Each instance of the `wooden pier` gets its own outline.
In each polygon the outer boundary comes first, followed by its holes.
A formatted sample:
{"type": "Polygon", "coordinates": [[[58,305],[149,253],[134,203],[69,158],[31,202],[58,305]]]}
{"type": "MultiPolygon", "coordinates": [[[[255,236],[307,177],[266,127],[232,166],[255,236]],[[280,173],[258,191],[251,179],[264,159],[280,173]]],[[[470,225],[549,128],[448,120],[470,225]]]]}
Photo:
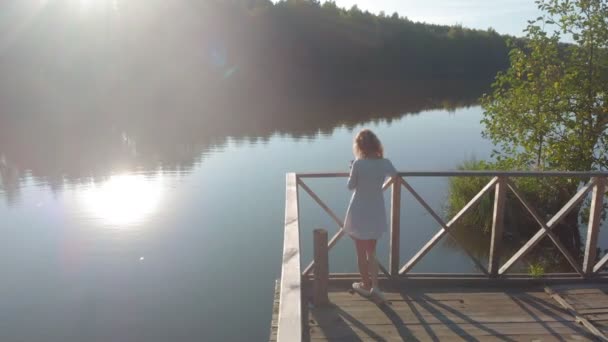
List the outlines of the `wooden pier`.
{"type": "MultiPolygon", "coordinates": [[[[350,291],[346,286],[336,286],[329,291],[330,304],[323,306],[306,306],[303,313],[303,341],[354,341],[475,340],[526,341],[550,341],[559,340],[584,341],[605,340],[608,333],[608,284],[576,284],[543,286],[539,284],[535,285],[500,287],[462,286],[435,285],[428,286],[413,285],[390,289],[386,292],[387,303],[379,305],[350,291]],[[570,306],[571,310],[561,304],[559,298],[570,306]]],[[[276,293],[271,341],[277,341],[276,328],[278,316],[278,292],[276,293]]]]}
{"type": "Polygon", "coordinates": [[[608,255],[597,258],[597,243],[608,173],[565,172],[416,172],[402,173],[386,182],[383,189],[392,189],[389,266],[381,266],[381,284],[388,302],[379,303],[354,293],[349,287],[358,275],[330,273],[328,269],[328,252],[342,236],[343,221],[304,183],[306,178],[348,177],[345,173],[323,174],[287,174],[284,250],[281,279],[276,286],[270,340],[279,342],[319,340],[344,341],[459,340],[504,340],[508,341],[591,340],[608,341],[608,276],[602,271],[608,260],[608,255]],[[479,270],[480,274],[417,274],[410,271],[450,230],[456,222],[490,191],[494,191],[493,223],[487,268],[465,249],[479,270]],[[410,177],[481,177],[492,178],[469,203],[448,222],[443,221],[407,181],[410,177]],[[515,177],[567,177],[589,180],[550,220],[545,221],[526,200],[510,179],[515,177]],[[400,204],[402,188],[409,192],[438,223],[439,231],[404,265],[399,264],[400,204]],[[337,223],[337,231],[330,241],[322,230],[315,231],[314,261],[301,268],[298,196],[301,188],[337,223]],[[503,217],[507,191],[513,195],[539,224],[539,231],[511,256],[502,255],[503,217]],[[539,279],[527,274],[516,274],[508,271],[545,237],[550,239],[572,267],[573,273],[545,274],[539,279]],[[551,231],[569,212],[590,195],[591,205],[583,261],[573,257],[551,231]]]}

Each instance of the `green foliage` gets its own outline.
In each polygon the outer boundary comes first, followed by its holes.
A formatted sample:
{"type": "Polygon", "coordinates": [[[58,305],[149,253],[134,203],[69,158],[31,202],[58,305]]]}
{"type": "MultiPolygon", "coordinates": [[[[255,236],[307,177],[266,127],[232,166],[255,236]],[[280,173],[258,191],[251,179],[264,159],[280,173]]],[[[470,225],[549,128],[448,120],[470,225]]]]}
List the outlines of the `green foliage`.
{"type": "MultiPolygon", "coordinates": [[[[551,177],[536,178],[526,177],[510,178],[517,191],[535,210],[545,222],[561,208],[580,184],[580,180],[551,177]]],[[[479,203],[460,219],[454,226],[454,232],[465,247],[479,257],[487,256],[493,216],[494,204],[494,191],[490,191],[487,195],[482,197],[479,203]]],[[[508,254],[512,253],[540,229],[539,225],[511,191],[507,191],[505,204],[503,245],[508,254]]],[[[490,181],[490,177],[454,177],[449,180],[449,195],[447,209],[447,217],[453,217],[490,181]]],[[[558,237],[569,250],[576,256],[580,251],[580,236],[578,228],[578,210],[574,210],[573,214],[567,216],[554,230],[558,237]]],[[[463,163],[458,169],[465,170],[498,170],[507,168],[504,163],[471,160],[463,163]]],[[[543,260],[551,251],[552,246],[550,241],[544,240],[544,249],[536,248],[529,257],[533,259],[543,260]]],[[[568,269],[563,259],[559,259],[544,261],[545,267],[553,270],[568,269]]]]}
{"type": "Polygon", "coordinates": [[[604,0],[538,0],[537,5],[547,14],[529,22],[525,44],[521,47],[511,44],[510,68],[496,77],[492,93],[483,97],[485,136],[491,139],[499,148],[494,155],[503,166],[512,169],[532,168],[541,169],[584,170],[608,168],[608,77],[608,2],[604,0]],[[559,42],[564,39],[572,39],[574,43],[566,46],[559,42]],[[558,30],[547,34],[545,27],[557,26],[558,30]]]}
{"type": "MultiPolygon", "coordinates": [[[[530,21],[523,44],[511,44],[509,69],[498,74],[491,93],[482,98],[484,133],[498,148],[494,153],[498,168],[527,170],[532,169],[570,170],[575,171],[606,170],[608,164],[608,0],[537,0],[537,5],[544,15],[530,21]],[[558,28],[552,32],[545,31],[550,27],[558,28]],[[563,39],[573,44],[562,44],[563,39]]],[[[549,217],[573,196],[579,186],[585,179],[524,179],[517,179],[517,185],[529,202],[534,203],[544,217],[549,217]]],[[[555,230],[560,239],[575,255],[580,253],[579,215],[586,216],[586,211],[577,206],[555,230]]],[[[511,215],[511,220],[523,229],[536,230],[534,223],[517,222],[523,215],[511,215]]]]}
{"type": "MultiPolygon", "coordinates": [[[[449,179],[448,217],[453,217],[490,181],[490,177],[453,177],[449,179]]],[[[485,196],[478,205],[478,209],[472,215],[466,215],[458,222],[457,226],[468,228],[473,227],[485,234],[491,231],[492,221],[492,210],[493,202],[491,197],[485,196]]],[[[493,164],[483,161],[470,160],[463,163],[458,169],[461,170],[473,170],[480,171],[493,169],[493,164]]]]}
{"type": "MultiPolygon", "coordinates": [[[[484,133],[498,148],[494,152],[495,162],[465,163],[464,167],[470,169],[485,169],[489,167],[496,169],[538,170],[549,169],[589,171],[608,168],[608,18],[608,0],[537,0],[538,7],[546,14],[528,23],[525,40],[510,44],[510,67],[497,75],[491,93],[482,97],[484,133]],[[548,33],[545,28],[554,26],[559,29],[548,33]],[[560,43],[564,39],[571,40],[573,44],[560,43]]],[[[585,179],[543,178],[518,178],[512,180],[519,192],[536,210],[543,219],[547,219],[557,212],[574,194],[585,179]]],[[[513,237],[512,242],[524,240],[538,230],[538,224],[512,194],[508,192],[505,207],[505,232],[513,237]]],[[[579,213],[586,214],[577,207],[555,226],[554,231],[563,244],[575,255],[580,255],[581,247],[579,228],[579,213]]],[[[450,181],[449,213],[453,214],[482,187],[485,180],[463,179],[450,181]]],[[[487,235],[491,227],[492,209],[488,210],[492,202],[492,195],[480,203],[481,208],[459,222],[462,227],[479,227],[487,235]]],[[[554,247],[549,244],[541,254],[529,257],[546,260],[541,264],[532,264],[529,271],[533,275],[542,275],[545,269],[559,264],[558,259],[542,259],[554,247]]]]}
{"type": "MultiPolygon", "coordinates": [[[[482,98],[484,133],[498,148],[494,153],[498,166],[503,169],[543,169],[580,171],[605,170],[608,164],[608,0],[537,0],[538,7],[545,14],[530,22],[526,30],[527,35],[523,45],[512,44],[509,69],[498,74],[491,93],[482,98]],[[549,26],[558,28],[549,34],[546,30],[549,26]],[[563,39],[573,44],[562,44],[563,39]]],[[[523,179],[518,181],[518,185],[530,200],[540,204],[543,214],[555,213],[564,203],[572,197],[583,179],[565,179],[549,180],[523,179]]],[[[586,215],[579,205],[566,218],[557,230],[563,243],[574,253],[580,253],[579,214],[586,215]]]]}
{"type": "MultiPolygon", "coordinates": [[[[560,178],[541,178],[521,177],[511,179],[518,192],[532,205],[540,215],[547,218],[558,211],[564,204],[563,198],[567,196],[577,188],[580,180],[560,178]]],[[[490,181],[490,177],[452,177],[449,182],[449,193],[447,213],[449,217],[453,217],[462,208],[490,181]]],[[[527,238],[539,228],[538,224],[519,202],[517,198],[509,190],[505,206],[505,229],[510,235],[521,238],[527,238]]],[[[483,197],[478,205],[471,213],[466,215],[457,223],[457,227],[466,228],[474,228],[484,234],[491,233],[494,193],[490,191],[490,194],[483,197]]],[[[470,160],[463,163],[458,169],[462,170],[499,170],[507,168],[500,163],[470,160]]]]}
{"type": "Polygon", "coordinates": [[[528,271],[529,275],[535,278],[542,278],[545,274],[545,268],[543,264],[541,263],[530,263],[528,271]]]}

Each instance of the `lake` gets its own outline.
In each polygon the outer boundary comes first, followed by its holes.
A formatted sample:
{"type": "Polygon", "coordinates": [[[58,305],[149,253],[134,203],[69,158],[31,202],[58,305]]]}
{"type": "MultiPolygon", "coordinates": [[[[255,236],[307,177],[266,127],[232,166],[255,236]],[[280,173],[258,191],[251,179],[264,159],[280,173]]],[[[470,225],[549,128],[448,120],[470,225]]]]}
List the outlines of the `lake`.
{"type": "MultiPolygon", "coordinates": [[[[490,31],[498,48],[472,36],[473,46],[440,39],[445,28],[404,22],[406,30],[393,36],[393,24],[384,19],[386,31],[366,28],[365,20],[352,26],[343,20],[318,21],[277,11],[279,21],[264,19],[262,12],[224,7],[225,1],[12,1],[0,6],[0,200],[0,270],[0,341],[261,341],[269,337],[275,280],[280,276],[284,222],[285,173],[290,172],[346,172],[352,158],[352,137],[363,127],[376,131],[389,157],[400,171],[456,170],[463,161],[490,158],[493,145],[482,137],[480,98],[492,80],[463,81],[450,78],[488,78],[504,60],[502,39],[490,31]],[[482,63],[487,56],[500,62],[482,63]]],[[[410,258],[439,228],[431,216],[404,191],[401,212],[401,262],[410,258]]],[[[470,258],[446,238],[418,263],[412,272],[478,272],[470,258]]],[[[333,221],[304,193],[300,192],[302,262],[307,265],[312,255],[312,230],[323,226],[332,234],[338,229],[333,221]]],[[[338,215],[344,215],[350,196],[344,178],[305,181],[338,215]]],[[[411,178],[409,182],[439,215],[446,215],[448,178],[411,178]]],[[[351,241],[344,239],[330,252],[330,272],[355,272],[357,263],[351,241]]],[[[486,261],[487,247],[478,226],[461,230],[475,255],[486,261]]],[[[379,260],[387,265],[387,238],[379,241],[379,260]]],[[[608,246],[608,229],[601,230],[600,246],[608,246]]]]}
{"type": "MultiPolygon", "coordinates": [[[[242,131],[234,135],[194,127],[184,118],[130,125],[96,117],[79,120],[4,118],[0,142],[0,222],[1,228],[0,257],[3,273],[0,318],[0,341],[118,341],[265,340],[269,332],[274,284],[280,273],[283,231],[285,172],[346,172],[352,156],[352,136],[363,127],[373,129],[382,140],[387,155],[399,170],[454,170],[463,160],[489,158],[491,145],[481,137],[481,108],[475,105],[453,105],[438,98],[414,110],[384,114],[365,109],[350,120],[283,120],[296,128],[278,125],[260,133],[255,126],[238,126],[242,131]]],[[[409,257],[439,229],[421,207],[404,195],[402,226],[402,259],[409,257]]],[[[475,271],[472,263],[462,252],[447,245],[439,245],[413,271],[475,271]]],[[[328,216],[301,192],[303,263],[311,259],[312,229],[323,226],[333,233],[337,228],[328,216]]],[[[350,196],[343,178],[326,180],[311,180],[307,182],[340,216],[344,214],[350,196]]],[[[439,213],[445,206],[447,179],[412,179],[412,184],[439,213]]],[[[354,272],[356,268],[352,243],[344,238],[330,254],[332,272],[354,272]]],[[[380,243],[379,256],[387,263],[387,236],[380,243]]]]}

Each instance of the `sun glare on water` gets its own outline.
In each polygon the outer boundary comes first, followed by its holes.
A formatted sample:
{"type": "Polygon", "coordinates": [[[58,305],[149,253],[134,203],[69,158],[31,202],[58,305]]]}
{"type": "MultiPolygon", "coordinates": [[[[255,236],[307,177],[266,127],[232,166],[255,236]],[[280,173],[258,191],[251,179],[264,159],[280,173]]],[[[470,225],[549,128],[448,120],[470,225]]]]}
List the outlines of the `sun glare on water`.
{"type": "Polygon", "coordinates": [[[127,226],[140,223],[155,212],[162,197],[162,179],[159,175],[152,179],[146,177],[141,175],[117,175],[100,184],[95,184],[85,190],[81,194],[81,202],[84,208],[89,214],[107,224],[119,227],[127,226]]]}

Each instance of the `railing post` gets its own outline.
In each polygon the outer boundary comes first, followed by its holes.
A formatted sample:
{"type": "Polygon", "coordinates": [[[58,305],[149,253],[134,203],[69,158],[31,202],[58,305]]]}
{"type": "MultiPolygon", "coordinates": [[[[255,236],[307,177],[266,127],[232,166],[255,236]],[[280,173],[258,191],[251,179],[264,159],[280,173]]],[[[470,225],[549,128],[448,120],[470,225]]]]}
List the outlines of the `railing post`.
{"type": "Polygon", "coordinates": [[[603,207],[604,194],[606,189],[606,177],[599,177],[595,179],[595,185],[593,189],[587,235],[583,265],[583,271],[586,277],[589,277],[593,275],[593,268],[595,264],[597,256],[597,241],[599,233],[600,224],[603,207]]]}
{"type": "Polygon", "coordinates": [[[489,253],[489,269],[488,269],[490,277],[494,278],[498,276],[499,267],[504,224],[504,211],[507,183],[506,178],[501,175],[498,179],[495,190],[494,206],[493,215],[490,252],[489,253]]]}
{"type": "Polygon", "coordinates": [[[329,275],[328,254],[328,234],[326,230],[322,229],[314,229],[314,269],[313,292],[313,304],[316,306],[321,306],[329,303],[328,294],[328,279],[329,275]]]}
{"type": "Polygon", "coordinates": [[[396,176],[393,178],[391,200],[391,216],[390,239],[390,250],[389,263],[390,275],[393,277],[399,277],[400,259],[400,232],[401,190],[401,176],[396,176]]]}

